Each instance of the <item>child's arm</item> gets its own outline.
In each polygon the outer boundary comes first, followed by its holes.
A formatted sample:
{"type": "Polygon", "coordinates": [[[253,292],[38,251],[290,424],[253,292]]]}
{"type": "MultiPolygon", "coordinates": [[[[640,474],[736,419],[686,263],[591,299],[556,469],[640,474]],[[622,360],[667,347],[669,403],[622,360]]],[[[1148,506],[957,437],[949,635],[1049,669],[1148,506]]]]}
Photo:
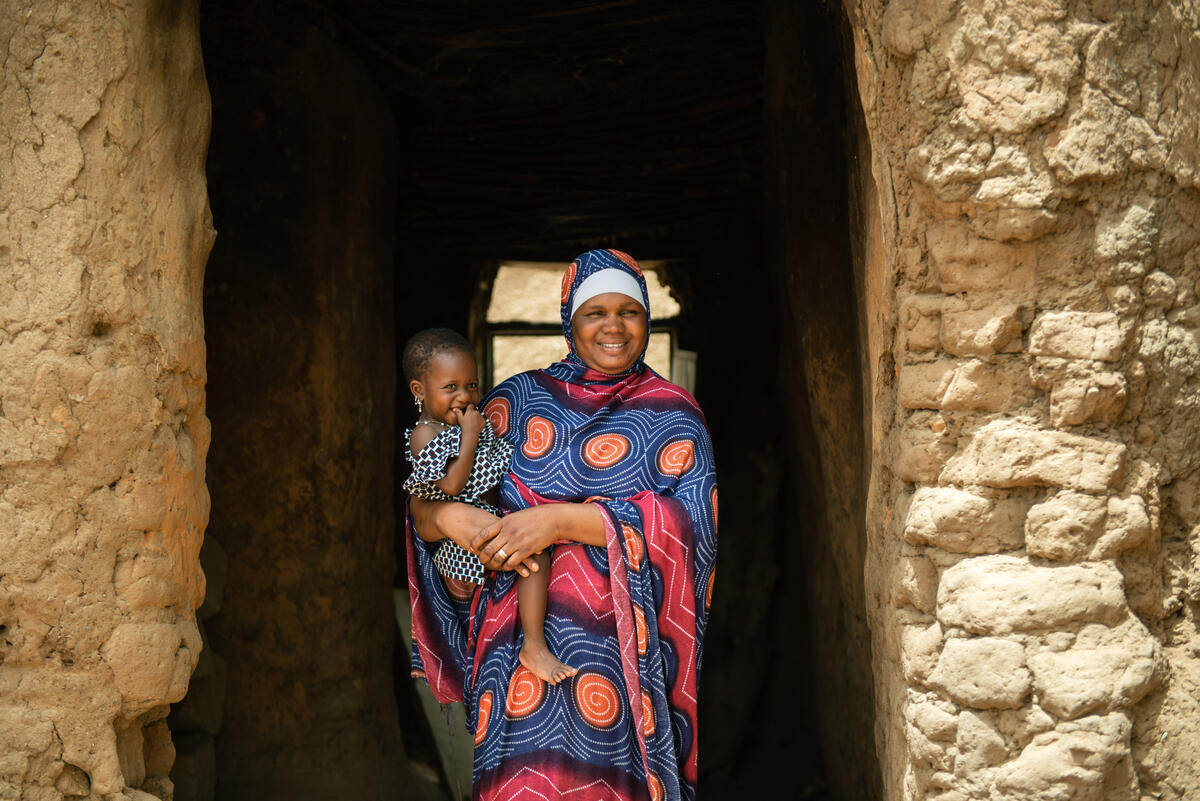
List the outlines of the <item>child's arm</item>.
{"type": "MultiPolygon", "coordinates": [[[[462,430],[460,440],[458,456],[448,461],[446,475],[434,483],[441,490],[449,496],[456,497],[462,491],[466,484],[473,466],[479,436],[483,428],[484,418],[473,406],[469,406],[464,413],[455,412],[462,430]]],[[[426,444],[434,438],[436,431],[429,426],[420,426],[410,438],[410,447],[415,458],[426,444]]]]}

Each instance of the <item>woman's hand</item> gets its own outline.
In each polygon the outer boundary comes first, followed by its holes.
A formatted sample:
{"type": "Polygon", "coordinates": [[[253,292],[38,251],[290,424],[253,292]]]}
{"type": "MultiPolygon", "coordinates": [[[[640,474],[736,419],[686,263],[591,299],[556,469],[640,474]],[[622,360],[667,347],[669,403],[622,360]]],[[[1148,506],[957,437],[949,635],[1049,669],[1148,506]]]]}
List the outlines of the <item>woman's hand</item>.
{"type": "MultiPolygon", "coordinates": [[[[472,543],[480,533],[501,520],[491,513],[464,503],[448,501],[432,501],[414,497],[409,500],[416,533],[425,541],[434,542],[444,539],[450,539],[467,550],[475,552],[472,543]]],[[[517,569],[525,576],[537,569],[536,560],[530,556],[523,560],[519,560],[506,569],[517,569]]]]}
{"type": "Polygon", "coordinates": [[[494,522],[476,535],[468,548],[477,554],[487,570],[516,570],[522,577],[537,569],[533,556],[559,540],[570,540],[578,543],[605,546],[605,531],[603,513],[596,505],[583,503],[551,503],[516,511],[494,522]]]}

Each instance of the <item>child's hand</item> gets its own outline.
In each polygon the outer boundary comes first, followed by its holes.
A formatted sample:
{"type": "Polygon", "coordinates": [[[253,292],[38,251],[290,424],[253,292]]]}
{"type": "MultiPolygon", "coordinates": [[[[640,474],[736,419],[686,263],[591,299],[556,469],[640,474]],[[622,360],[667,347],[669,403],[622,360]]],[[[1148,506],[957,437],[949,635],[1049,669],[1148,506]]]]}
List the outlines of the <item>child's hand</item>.
{"type": "Polygon", "coordinates": [[[473,404],[469,404],[465,410],[460,411],[456,409],[454,411],[458,424],[462,429],[464,434],[476,436],[482,431],[486,420],[473,404]]]}

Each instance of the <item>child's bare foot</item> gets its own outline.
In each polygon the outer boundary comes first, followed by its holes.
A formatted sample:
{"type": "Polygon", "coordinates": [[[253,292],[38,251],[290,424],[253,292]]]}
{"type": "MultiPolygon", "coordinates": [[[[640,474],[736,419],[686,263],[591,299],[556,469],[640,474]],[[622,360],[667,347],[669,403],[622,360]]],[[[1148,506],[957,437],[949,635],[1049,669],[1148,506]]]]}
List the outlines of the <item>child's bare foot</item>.
{"type": "Polygon", "coordinates": [[[519,662],[548,684],[556,684],[577,673],[577,669],[567,665],[557,659],[544,643],[531,642],[527,639],[519,653],[519,662]]]}

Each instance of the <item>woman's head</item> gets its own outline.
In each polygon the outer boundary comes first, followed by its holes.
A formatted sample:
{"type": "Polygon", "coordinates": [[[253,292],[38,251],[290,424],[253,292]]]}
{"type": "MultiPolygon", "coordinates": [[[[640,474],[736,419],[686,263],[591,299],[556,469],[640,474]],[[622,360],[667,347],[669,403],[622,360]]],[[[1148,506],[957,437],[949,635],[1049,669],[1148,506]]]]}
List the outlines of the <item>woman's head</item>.
{"type": "Polygon", "coordinates": [[[590,368],[612,375],[624,373],[638,366],[643,358],[648,340],[649,322],[649,301],[644,277],[636,262],[627,254],[614,250],[593,250],[581,255],[569,266],[563,279],[561,314],[564,332],[573,356],[590,368]]]}
{"type": "Polygon", "coordinates": [[[472,348],[465,338],[451,329],[435,328],[420,331],[406,342],[402,358],[402,367],[417,406],[430,418],[451,424],[457,423],[452,409],[464,410],[469,404],[476,404],[480,397],[478,372],[472,348]]]}

